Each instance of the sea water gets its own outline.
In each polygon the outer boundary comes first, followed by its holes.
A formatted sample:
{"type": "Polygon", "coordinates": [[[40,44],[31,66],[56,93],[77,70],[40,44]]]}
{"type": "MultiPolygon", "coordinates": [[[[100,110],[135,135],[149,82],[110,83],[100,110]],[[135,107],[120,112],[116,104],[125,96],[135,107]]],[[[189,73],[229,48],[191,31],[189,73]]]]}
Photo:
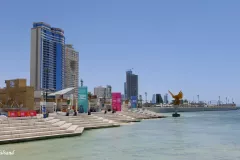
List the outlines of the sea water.
{"type": "Polygon", "coordinates": [[[175,118],[169,117],[164,119],[150,120],[145,120],[141,122],[116,128],[92,130],[84,132],[82,136],[49,140],[37,141],[24,143],[4,145],[0,146],[0,151],[10,152],[14,151],[14,155],[0,155],[0,160],[84,160],[240,160],[240,111],[225,111],[217,112],[203,112],[181,113],[181,118],[175,118]]]}

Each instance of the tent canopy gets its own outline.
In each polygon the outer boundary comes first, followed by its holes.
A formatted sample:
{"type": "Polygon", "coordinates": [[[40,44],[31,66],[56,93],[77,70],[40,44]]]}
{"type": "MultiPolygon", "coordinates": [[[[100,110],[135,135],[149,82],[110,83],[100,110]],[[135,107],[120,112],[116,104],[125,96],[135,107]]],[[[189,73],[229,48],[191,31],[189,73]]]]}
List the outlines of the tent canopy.
{"type": "Polygon", "coordinates": [[[49,94],[49,96],[63,95],[66,94],[71,91],[75,89],[74,87],[70,88],[67,88],[53,93],[49,94]]]}

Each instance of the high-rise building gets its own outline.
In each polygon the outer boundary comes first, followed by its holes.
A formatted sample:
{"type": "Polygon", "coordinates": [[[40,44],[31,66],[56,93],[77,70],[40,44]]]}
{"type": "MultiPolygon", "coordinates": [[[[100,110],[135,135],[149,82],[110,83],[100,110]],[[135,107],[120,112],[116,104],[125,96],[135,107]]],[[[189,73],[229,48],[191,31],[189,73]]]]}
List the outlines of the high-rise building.
{"type": "Polygon", "coordinates": [[[102,97],[100,98],[107,98],[105,97],[106,95],[106,88],[102,86],[97,86],[99,87],[95,87],[94,90],[94,96],[95,94],[98,98],[102,97]]]}
{"type": "Polygon", "coordinates": [[[153,94],[151,103],[155,104],[156,102],[156,94],[153,94]]]}
{"type": "Polygon", "coordinates": [[[156,94],[156,103],[159,104],[163,104],[163,100],[161,94],[156,94]]]}
{"type": "Polygon", "coordinates": [[[78,98],[78,94],[79,78],[79,52],[75,51],[75,50],[71,44],[66,44],[65,47],[65,65],[64,70],[65,76],[64,83],[65,81],[64,88],[68,88],[73,87],[75,88],[74,95],[75,98],[78,98]]]}
{"type": "Polygon", "coordinates": [[[153,104],[159,104],[163,103],[163,100],[161,94],[153,94],[152,101],[153,104]]]}
{"type": "Polygon", "coordinates": [[[30,70],[30,85],[34,87],[35,90],[48,89],[52,89],[57,91],[64,88],[64,63],[65,57],[64,59],[65,53],[64,55],[65,50],[64,48],[65,42],[64,31],[59,28],[55,28],[43,22],[33,23],[33,27],[31,30],[31,47],[30,70]]]}
{"type": "Polygon", "coordinates": [[[165,94],[164,97],[164,104],[168,104],[168,94],[165,94]]]}
{"type": "Polygon", "coordinates": [[[127,71],[126,74],[126,97],[124,98],[129,99],[132,97],[130,96],[134,96],[138,97],[138,75],[133,74],[131,70],[129,71],[127,71]]]}
{"type": "Polygon", "coordinates": [[[105,94],[106,97],[104,98],[111,98],[112,96],[112,87],[109,85],[107,85],[106,88],[106,96],[105,94]]]}

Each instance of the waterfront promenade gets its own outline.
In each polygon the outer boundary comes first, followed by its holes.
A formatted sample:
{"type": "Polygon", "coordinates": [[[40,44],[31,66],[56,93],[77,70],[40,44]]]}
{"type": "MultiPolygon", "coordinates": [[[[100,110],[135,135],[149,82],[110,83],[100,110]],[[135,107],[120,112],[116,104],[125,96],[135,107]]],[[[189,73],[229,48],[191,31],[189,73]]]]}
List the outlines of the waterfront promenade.
{"type": "Polygon", "coordinates": [[[145,110],[134,110],[136,111],[129,110],[125,110],[125,111],[113,113],[109,112],[105,115],[103,112],[93,113],[90,115],[84,114],[80,114],[77,116],[64,116],[63,113],[54,113],[50,114],[48,118],[43,118],[42,115],[38,115],[35,117],[22,117],[10,118],[1,116],[0,121],[0,144],[14,143],[21,142],[39,140],[54,138],[67,137],[74,136],[78,136],[82,134],[84,130],[115,127],[120,127],[124,123],[139,122],[143,119],[164,118],[164,116],[162,116],[157,113],[145,110]]]}

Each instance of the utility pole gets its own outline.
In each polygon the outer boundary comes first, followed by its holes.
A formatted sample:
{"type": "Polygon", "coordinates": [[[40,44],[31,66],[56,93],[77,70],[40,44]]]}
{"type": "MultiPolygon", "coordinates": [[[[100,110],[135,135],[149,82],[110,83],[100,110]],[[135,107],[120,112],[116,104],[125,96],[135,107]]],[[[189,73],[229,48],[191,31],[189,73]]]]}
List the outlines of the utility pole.
{"type": "Polygon", "coordinates": [[[107,88],[105,88],[104,91],[104,98],[103,107],[105,105],[106,99],[106,92],[107,88]]]}
{"type": "Polygon", "coordinates": [[[219,107],[221,102],[220,99],[220,95],[219,97],[219,107]]]}
{"type": "Polygon", "coordinates": [[[142,106],[142,95],[139,95],[140,103],[141,108],[142,106]]]}

